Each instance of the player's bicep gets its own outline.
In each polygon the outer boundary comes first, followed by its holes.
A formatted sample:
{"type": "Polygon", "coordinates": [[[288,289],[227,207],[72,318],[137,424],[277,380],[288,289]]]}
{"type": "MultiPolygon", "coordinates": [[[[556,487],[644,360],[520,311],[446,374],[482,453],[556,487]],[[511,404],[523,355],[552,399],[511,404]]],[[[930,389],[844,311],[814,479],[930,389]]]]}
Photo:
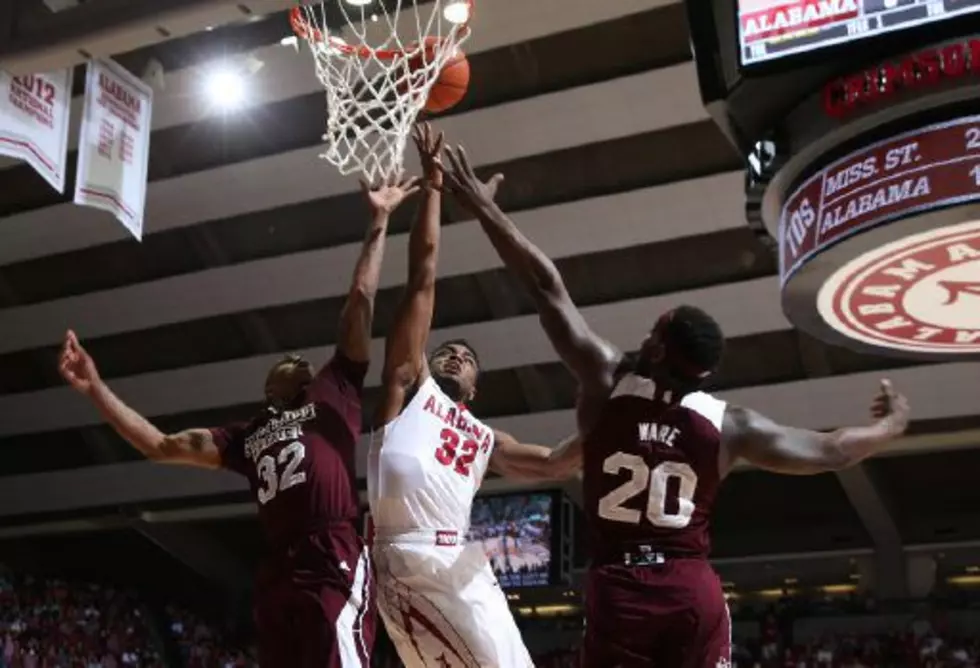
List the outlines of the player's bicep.
{"type": "Polygon", "coordinates": [[[567,440],[554,449],[545,446],[522,443],[505,432],[495,431],[495,446],[489,462],[491,470],[500,475],[511,477],[539,480],[547,479],[558,480],[571,476],[581,465],[581,453],[580,442],[577,438],[567,440]]]}
{"type": "Polygon", "coordinates": [[[165,436],[159,447],[157,460],[161,462],[199,466],[207,468],[220,468],[222,464],[222,456],[211,429],[190,429],[174,434],[165,436]]]}
{"type": "Polygon", "coordinates": [[[427,378],[428,368],[425,356],[425,348],[431,324],[434,294],[425,289],[419,290],[409,287],[398,312],[395,323],[386,340],[384,365],[382,371],[382,386],[375,419],[376,426],[387,424],[399,414],[403,407],[407,396],[427,378]]]}
{"type": "Polygon", "coordinates": [[[740,458],[764,470],[791,475],[808,475],[833,470],[838,467],[839,451],[836,447],[830,434],[784,426],[752,410],[736,406],[729,406],[725,413],[723,431],[723,443],[727,448],[731,464],[740,458]]]}

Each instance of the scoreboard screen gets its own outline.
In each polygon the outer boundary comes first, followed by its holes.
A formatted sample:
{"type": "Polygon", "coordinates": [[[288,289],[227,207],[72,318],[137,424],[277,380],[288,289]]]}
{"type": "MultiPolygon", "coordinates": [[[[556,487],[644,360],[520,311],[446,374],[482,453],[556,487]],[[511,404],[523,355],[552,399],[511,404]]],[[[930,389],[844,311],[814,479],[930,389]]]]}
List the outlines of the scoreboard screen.
{"type": "Polygon", "coordinates": [[[785,57],[893,32],[915,28],[930,23],[950,20],[966,14],[980,12],[980,0],[736,0],[738,12],[738,33],[740,61],[744,67],[785,57]]]}

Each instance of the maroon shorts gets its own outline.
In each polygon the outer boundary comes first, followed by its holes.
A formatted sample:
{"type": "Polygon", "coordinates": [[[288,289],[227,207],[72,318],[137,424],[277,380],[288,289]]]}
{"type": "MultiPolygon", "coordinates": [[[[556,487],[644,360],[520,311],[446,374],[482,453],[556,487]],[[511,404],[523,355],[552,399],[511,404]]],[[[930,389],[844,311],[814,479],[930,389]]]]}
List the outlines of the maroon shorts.
{"type": "Polygon", "coordinates": [[[585,593],[586,609],[586,628],[582,662],[584,668],[729,668],[731,656],[730,620],[720,581],[707,560],[692,558],[668,559],[664,564],[637,566],[613,565],[593,566],[588,573],[585,593]]]}
{"type": "Polygon", "coordinates": [[[259,574],[255,595],[255,617],[258,633],[259,664],[264,668],[368,668],[375,637],[374,579],[367,551],[359,541],[348,536],[326,537],[314,535],[304,539],[284,553],[265,560],[259,574]]]}

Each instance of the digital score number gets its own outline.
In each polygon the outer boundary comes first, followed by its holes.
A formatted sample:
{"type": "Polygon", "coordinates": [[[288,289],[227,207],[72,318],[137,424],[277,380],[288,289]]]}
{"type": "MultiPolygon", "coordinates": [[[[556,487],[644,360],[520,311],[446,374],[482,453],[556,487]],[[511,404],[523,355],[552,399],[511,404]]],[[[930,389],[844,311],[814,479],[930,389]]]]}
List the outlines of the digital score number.
{"type": "Polygon", "coordinates": [[[782,209],[779,226],[780,274],[783,285],[809,257],[858,231],[914,213],[919,214],[948,205],[980,200],[980,116],[972,116],[925,127],[873,144],[834,162],[809,178],[788,198],[782,209]]]}

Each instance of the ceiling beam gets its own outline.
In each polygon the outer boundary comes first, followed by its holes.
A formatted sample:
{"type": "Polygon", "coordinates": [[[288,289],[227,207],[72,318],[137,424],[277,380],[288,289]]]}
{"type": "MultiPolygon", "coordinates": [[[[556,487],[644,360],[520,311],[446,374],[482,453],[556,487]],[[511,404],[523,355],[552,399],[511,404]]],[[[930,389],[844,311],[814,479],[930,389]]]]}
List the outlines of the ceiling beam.
{"type": "MultiPolygon", "coordinates": [[[[876,561],[874,588],[877,596],[886,599],[903,598],[907,593],[907,583],[901,537],[894,518],[890,512],[880,490],[869,476],[868,470],[862,463],[848,469],[836,473],[837,478],[851,504],[873,541],[876,561]]],[[[832,376],[833,368],[827,353],[827,345],[808,335],[798,331],[797,338],[802,364],[807,377],[814,378],[832,376]]]]}
{"type": "MultiPolygon", "coordinates": [[[[494,320],[500,320],[517,317],[522,315],[520,302],[514,290],[508,290],[507,282],[501,283],[493,280],[488,272],[482,272],[474,275],[481,293],[488,305],[494,320]]],[[[557,397],[541,373],[531,366],[524,366],[516,368],[516,375],[531,413],[554,410],[559,408],[557,397]]]]}
{"type": "MultiPolygon", "coordinates": [[[[159,25],[184,13],[208,5],[219,4],[216,0],[148,0],[101,0],[97,2],[89,2],[57,12],[51,12],[28,31],[18,31],[11,40],[0,41],[0,58],[6,59],[24,54],[63,48],[76,43],[84,38],[99,39],[125,29],[144,28],[159,25]]],[[[230,4],[225,0],[221,0],[220,4],[230,4]]],[[[159,34],[158,39],[166,36],[159,34]]]]}
{"type": "Polygon", "coordinates": [[[132,522],[131,527],[206,579],[221,584],[223,588],[230,592],[241,592],[248,588],[251,579],[250,570],[244,561],[215,539],[197,528],[185,524],[165,523],[152,523],[140,518],[132,522]]]}
{"type": "MultiPolygon", "coordinates": [[[[279,346],[271,329],[262,317],[253,311],[248,311],[237,314],[236,321],[250,345],[256,354],[266,354],[273,353],[279,350],[279,346]]],[[[191,229],[188,236],[195,251],[209,269],[224,266],[229,266],[231,262],[226,251],[219,243],[210,227],[206,226],[198,226],[191,229]]]]}
{"type": "Polygon", "coordinates": [[[896,599],[905,598],[907,594],[906,561],[903,555],[903,545],[896,523],[885,502],[879,489],[868,474],[868,470],[863,464],[837,472],[837,477],[851,503],[871,537],[875,548],[875,595],[881,599],[896,599]]]}
{"type": "Polygon", "coordinates": [[[17,17],[22,0],[10,0],[6,2],[0,2],[0,44],[8,43],[14,40],[16,27],[17,17]]]}

